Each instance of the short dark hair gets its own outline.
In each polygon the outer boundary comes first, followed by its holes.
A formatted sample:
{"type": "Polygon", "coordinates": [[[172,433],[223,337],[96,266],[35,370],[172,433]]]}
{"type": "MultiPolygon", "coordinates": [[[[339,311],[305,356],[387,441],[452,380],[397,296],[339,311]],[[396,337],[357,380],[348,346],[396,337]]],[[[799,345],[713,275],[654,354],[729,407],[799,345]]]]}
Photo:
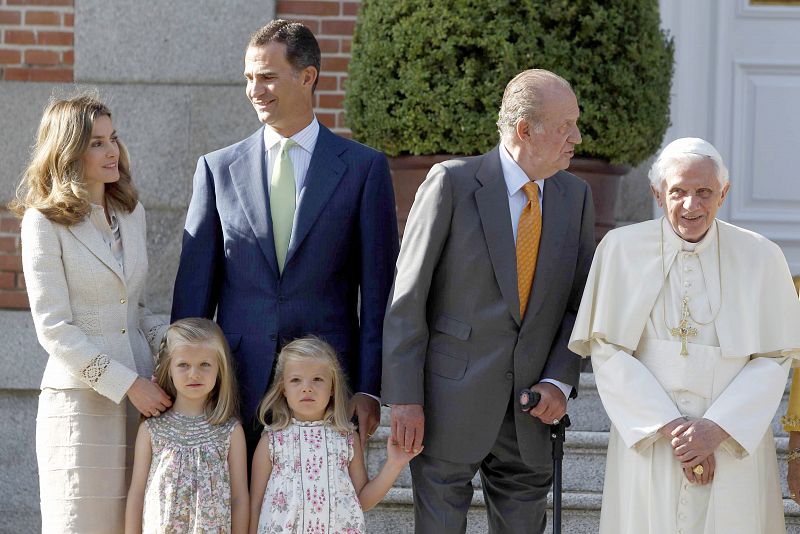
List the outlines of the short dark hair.
{"type": "Polygon", "coordinates": [[[317,76],[312,87],[312,93],[316,88],[320,73],[321,59],[321,54],[318,42],[311,30],[301,23],[282,19],[275,19],[252,34],[247,48],[264,46],[272,42],[277,42],[286,45],[286,58],[295,71],[299,72],[309,66],[316,68],[317,76]]]}

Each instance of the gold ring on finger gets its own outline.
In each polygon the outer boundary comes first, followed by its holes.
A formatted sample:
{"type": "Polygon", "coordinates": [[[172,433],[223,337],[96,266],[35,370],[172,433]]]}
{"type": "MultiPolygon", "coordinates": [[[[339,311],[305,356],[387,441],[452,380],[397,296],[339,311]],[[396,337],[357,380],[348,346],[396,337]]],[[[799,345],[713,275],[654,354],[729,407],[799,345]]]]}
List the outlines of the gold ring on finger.
{"type": "Polygon", "coordinates": [[[789,495],[791,499],[795,499],[796,497],[796,493],[794,491],[790,491],[789,495]]]}
{"type": "Polygon", "coordinates": [[[692,468],[692,472],[697,475],[699,476],[703,475],[704,471],[704,467],[701,465],[699,464],[692,468]]]}

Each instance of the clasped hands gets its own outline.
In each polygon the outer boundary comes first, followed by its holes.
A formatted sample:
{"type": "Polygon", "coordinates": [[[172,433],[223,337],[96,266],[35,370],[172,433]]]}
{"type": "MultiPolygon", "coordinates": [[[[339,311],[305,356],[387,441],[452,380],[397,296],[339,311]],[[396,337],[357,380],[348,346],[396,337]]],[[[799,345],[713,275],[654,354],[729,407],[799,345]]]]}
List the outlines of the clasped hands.
{"type": "Polygon", "coordinates": [[[704,485],[713,481],[715,468],[715,460],[714,453],[721,443],[730,435],[710,419],[682,417],[674,420],[662,427],[659,432],[669,439],[676,459],[680,462],[685,476],[690,483],[704,485]],[[703,469],[697,469],[698,464],[703,469]]]}
{"type": "MultiPolygon", "coordinates": [[[[423,406],[419,404],[393,404],[391,410],[391,442],[398,445],[407,453],[420,453],[423,447],[424,427],[425,418],[423,406]]],[[[550,426],[555,420],[560,420],[566,412],[567,399],[558,387],[548,382],[543,382],[532,386],[531,389],[540,393],[541,397],[539,403],[527,413],[537,418],[543,423],[550,426]]]]}

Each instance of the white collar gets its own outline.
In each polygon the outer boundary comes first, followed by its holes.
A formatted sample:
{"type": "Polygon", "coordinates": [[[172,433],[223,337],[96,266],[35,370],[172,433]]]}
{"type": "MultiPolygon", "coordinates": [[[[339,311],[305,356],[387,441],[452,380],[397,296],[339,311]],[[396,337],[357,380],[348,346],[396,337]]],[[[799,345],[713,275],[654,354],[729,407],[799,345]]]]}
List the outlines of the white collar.
{"type": "Polygon", "coordinates": [[[669,222],[666,217],[662,217],[662,224],[669,228],[664,230],[664,235],[667,242],[680,251],[700,253],[708,248],[717,239],[717,226],[716,219],[713,221],[709,229],[700,241],[694,243],[686,241],[676,233],[669,222]]]}
{"type": "MultiPolygon", "coordinates": [[[[526,184],[531,181],[527,175],[513,158],[501,142],[499,150],[501,166],[506,184],[509,197],[513,196],[526,184]]],[[[535,181],[539,187],[539,191],[540,197],[543,193],[544,179],[536,180],[535,181]]]]}
{"type": "MultiPolygon", "coordinates": [[[[301,147],[309,153],[313,153],[320,129],[320,125],[315,116],[314,116],[308,126],[298,132],[290,137],[295,142],[301,147]]],[[[267,152],[284,139],[280,134],[267,125],[264,129],[264,139],[267,152]]]]}

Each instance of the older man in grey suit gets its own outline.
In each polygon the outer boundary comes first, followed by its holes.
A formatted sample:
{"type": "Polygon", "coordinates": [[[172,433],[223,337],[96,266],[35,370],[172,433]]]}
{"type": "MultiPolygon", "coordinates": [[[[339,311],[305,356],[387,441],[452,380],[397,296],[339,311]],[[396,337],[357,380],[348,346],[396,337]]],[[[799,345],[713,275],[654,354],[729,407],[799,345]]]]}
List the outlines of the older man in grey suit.
{"type": "Polygon", "coordinates": [[[392,437],[406,449],[425,449],[411,464],[414,487],[416,533],[463,533],[473,491],[470,480],[480,470],[492,533],[542,532],[545,526],[545,499],[553,477],[548,426],[565,415],[567,399],[575,395],[580,361],[566,348],[592,259],[594,214],[590,190],[586,183],[565,171],[581,138],[578,127],[579,107],[568,82],[551,72],[535,69],[520,73],[506,86],[498,122],[502,142],[486,155],[447,161],[433,167],[418,192],[407,223],[384,327],[382,397],[392,405],[392,437]],[[541,394],[540,404],[526,414],[516,404],[519,391],[529,387],[541,394]]]}

